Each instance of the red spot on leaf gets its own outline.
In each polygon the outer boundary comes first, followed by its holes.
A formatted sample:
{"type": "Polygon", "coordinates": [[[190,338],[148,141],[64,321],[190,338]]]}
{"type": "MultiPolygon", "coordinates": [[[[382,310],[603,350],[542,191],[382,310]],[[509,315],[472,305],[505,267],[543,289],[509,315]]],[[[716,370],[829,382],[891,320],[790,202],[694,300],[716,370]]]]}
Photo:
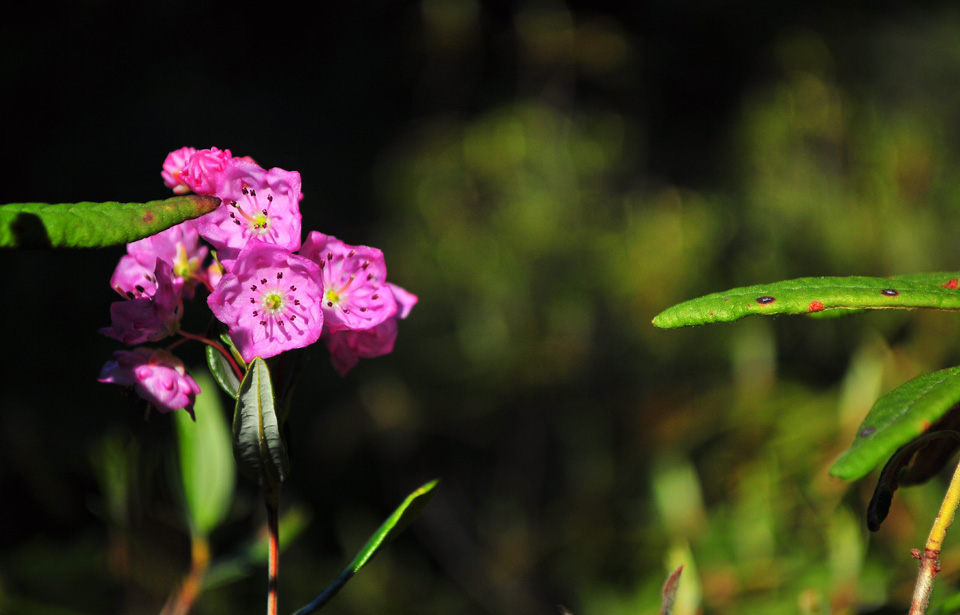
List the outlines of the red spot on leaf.
{"type": "Polygon", "coordinates": [[[154,218],[152,211],[153,210],[147,210],[144,214],[143,219],[142,219],[144,223],[148,224],[152,222],[154,218]]]}
{"type": "Polygon", "coordinates": [[[725,300],[723,301],[728,302],[730,299],[731,298],[727,297],[723,299],[725,300]]]}
{"type": "Polygon", "coordinates": [[[922,429],[923,432],[927,431],[931,425],[930,421],[924,421],[922,429]]]}
{"type": "Polygon", "coordinates": [[[818,312],[823,310],[825,306],[821,301],[814,300],[810,303],[808,308],[809,312],[818,312]]]}
{"type": "Polygon", "coordinates": [[[958,287],[958,282],[960,282],[958,279],[954,278],[955,279],[951,279],[946,283],[942,285],[944,288],[951,289],[957,289],[958,287]]]}

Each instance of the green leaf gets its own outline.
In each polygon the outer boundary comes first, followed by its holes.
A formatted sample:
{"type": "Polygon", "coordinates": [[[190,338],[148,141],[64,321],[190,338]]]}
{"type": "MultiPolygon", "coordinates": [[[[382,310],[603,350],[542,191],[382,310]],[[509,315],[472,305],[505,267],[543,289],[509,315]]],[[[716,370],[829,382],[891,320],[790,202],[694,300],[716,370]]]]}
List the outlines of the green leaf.
{"type": "Polygon", "coordinates": [[[218,393],[210,378],[201,372],[195,378],[202,392],[197,396],[194,409],[196,420],[192,420],[187,412],[178,411],[173,413],[176,425],[180,472],[188,516],[192,530],[202,536],[206,536],[222,522],[228,511],[233,497],[235,482],[235,465],[232,458],[230,431],[218,393]]]}
{"type": "Polygon", "coordinates": [[[868,474],[882,461],[888,458],[899,448],[923,433],[938,419],[960,401],[960,367],[953,367],[918,377],[887,393],[876,402],[859,428],[853,443],[830,468],[830,475],[846,480],[856,480],[868,474]]]}
{"type": "Polygon", "coordinates": [[[409,524],[422,510],[433,496],[435,488],[439,481],[435,480],[425,484],[409,495],[404,501],[376,531],[347,567],[341,572],[340,576],[317,596],[312,602],[298,610],[294,615],[306,615],[314,612],[326,605],[353,576],[390,540],[405,529],[409,524]]]}
{"type": "Polygon", "coordinates": [[[205,349],[207,364],[213,377],[222,390],[228,394],[233,400],[237,399],[240,382],[232,366],[227,358],[224,354],[212,346],[206,345],[205,349]]]}
{"type": "Polygon", "coordinates": [[[256,356],[250,364],[239,388],[233,423],[233,447],[238,466],[242,473],[251,478],[265,481],[265,487],[278,486],[286,475],[287,457],[275,409],[275,400],[268,366],[262,358],[256,356]]]}
{"type": "Polygon", "coordinates": [[[960,310],[960,292],[957,288],[960,272],[915,274],[888,278],[856,277],[812,277],[744,287],[711,294],[670,307],[652,319],[655,326],[665,328],[733,321],[752,314],[814,314],[838,310],[877,309],[921,309],[960,310]]]}
{"type": "Polygon", "coordinates": [[[85,248],[104,247],[132,242],[150,236],[186,220],[198,217],[215,209],[221,203],[219,198],[207,196],[187,195],[148,203],[88,202],[65,204],[25,203],[0,206],[0,248],[85,248]]]}

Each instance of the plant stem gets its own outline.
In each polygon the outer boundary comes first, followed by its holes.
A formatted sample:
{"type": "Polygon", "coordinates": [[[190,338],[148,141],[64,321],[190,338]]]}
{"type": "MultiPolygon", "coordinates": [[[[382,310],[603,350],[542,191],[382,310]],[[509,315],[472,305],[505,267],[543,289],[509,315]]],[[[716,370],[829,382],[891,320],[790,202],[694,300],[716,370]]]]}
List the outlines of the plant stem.
{"type": "Polygon", "coordinates": [[[953,521],[957,509],[960,504],[960,463],[958,463],[939,511],[927,540],[924,553],[920,555],[919,550],[914,550],[914,556],[921,560],[920,570],[914,592],[909,615],[923,615],[929,603],[935,577],[940,572],[940,558],[941,546],[947,530],[953,521]]]}
{"type": "Polygon", "coordinates": [[[268,519],[268,531],[269,535],[268,540],[269,545],[268,566],[268,588],[267,615],[277,615],[278,609],[277,593],[278,589],[279,546],[278,513],[277,506],[271,503],[268,498],[266,504],[268,519]]]}
{"type": "MultiPolygon", "coordinates": [[[[186,338],[201,342],[214,348],[223,354],[227,359],[231,365],[239,379],[243,379],[244,374],[237,364],[229,350],[225,348],[220,344],[203,336],[187,332],[181,329],[179,333],[186,338]]],[[[167,348],[170,349],[183,342],[183,340],[179,340],[167,348]]]]}
{"type": "Polygon", "coordinates": [[[177,592],[169,599],[160,615],[186,615],[199,595],[204,577],[210,561],[209,545],[204,537],[193,535],[191,547],[192,562],[190,571],[177,592]]]}

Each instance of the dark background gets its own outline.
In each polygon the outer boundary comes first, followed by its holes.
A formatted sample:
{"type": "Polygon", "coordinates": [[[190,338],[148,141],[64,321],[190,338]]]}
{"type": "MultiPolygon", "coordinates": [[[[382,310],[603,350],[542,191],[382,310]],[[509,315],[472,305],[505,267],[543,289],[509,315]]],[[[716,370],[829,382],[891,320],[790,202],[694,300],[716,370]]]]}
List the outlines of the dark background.
{"type": "MultiPolygon", "coordinates": [[[[578,614],[655,612],[665,575],[680,562],[687,565],[678,612],[850,612],[908,600],[914,567],[906,553],[921,543],[943,487],[937,481],[898,500],[884,534],[866,536],[861,513],[873,485],[834,482],[825,476],[875,396],[919,373],[957,363],[956,325],[948,314],[885,314],[821,323],[783,319],[671,332],[654,331],[649,319],[672,303],[724,288],[804,275],[883,275],[956,268],[960,15],[948,4],[639,2],[627,10],[614,3],[324,2],[310,8],[202,2],[155,4],[90,1],[66,4],[24,3],[0,19],[0,160],[7,202],[144,201],[168,196],[159,175],[165,153],[185,145],[224,148],[303,175],[303,227],[385,249],[391,279],[421,296],[390,357],[364,362],[341,380],[317,347],[289,421],[294,468],[284,501],[309,513],[310,525],[282,558],[281,609],[289,611],[318,592],[405,494],[433,476],[443,479],[439,494],[413,528],[364,570],[328,609],[345,613],[549,613],[560,603],[578,614]]],[[[109,323],[109,276],[123,248],[94,251],[0,252],[4,332],[0,350],[0,613],[155,613],[188,565],[189,546],[170,480],[170,422],[95,377],[118,344],[96,332],[109,323]],[[116,444],[129,452],[132,479],[120,528],[108,512],[97,452],[116,444]]],[[[263,570],[203,595],[194,612],[244,612],[261,608],[263,570]]],[[[217,557],[262,523],[254,485],[242,484],[228,524],[212,538],[217,557]]],[[[208,316],[201,302],[189,307],[183,328],[204,330],[208,316]]],[[[960,551],[945,552],[942,588],[956,580],[960,551]]],[[[199,366],[202,351],[187,344],[183,360],[199,366]]]]}

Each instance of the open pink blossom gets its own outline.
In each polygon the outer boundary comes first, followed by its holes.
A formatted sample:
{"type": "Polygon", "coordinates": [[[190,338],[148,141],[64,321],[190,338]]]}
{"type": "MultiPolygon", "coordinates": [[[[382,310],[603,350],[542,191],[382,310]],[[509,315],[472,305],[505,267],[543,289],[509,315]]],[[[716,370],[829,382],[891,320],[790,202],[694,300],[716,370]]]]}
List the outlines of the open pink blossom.
{"type": "Polygon", "coordinates": [[[257,356],[268,358],[290,349],[306,347],[318,340],[323,324],[323,315],[319,305],[322,290],[319,284],[320,268],[310,260],[254,238],[238,256],[231,270],[225,273],[207,301],[215,316],[229,327],[229,332],[243,359],[248,362],[257,356]]]}
{"type": "Polygon", "coordinates": [[[161,174],[166,186],[172,189],[175,194],[185,194],[189,192],[190,188],[182,179],[181,175],[184,168],[190,157],[196,152],[195,148],[189,147],[183,147],[168,154],[165,160],[161,174]]]}
{"type": "Polygon", "coordinates": [[[191,221],[186,221],[154,235],[127,245],[128,256],[122,257],[111,279],[111,286],[119,293],[129,298],[142,295],[153,296],[157,285],[152,275],[158,259],[171,264],[175,285],[183,287],[183,293],[186,298],[192,298],[193,289],[197,282],[205,278],[206,272],[201,265],[208,252],[207,248],[199,243],[199,236],[191,221]]]}
{"type": "Polygon", "coordinates": [[[365,246],[351,246],[333,237],[311,230],[299,253],[320,265],[324,295],[321,306],[324,312],[325,326],[332,332],[370,329],[393,317],[398,309],[393,294],[384,287],[387,273],[383,253],[378,249],[365,246]]]}
{"type": "Polygon", "coordinates": [[[215,194],[224,202],[217,209],[195,220],[195,225],[201,236],[217,248],[219,261],[229,270],[233,261],[250,240],[255,238],[265,243],[277,245],[291,252],[298,250],[301,244],[301,216],[298,203],[301,185],[300,173],[276,168],[267,171],[255,163],[241,158],[232,158],[226,163],[215,194]]]}
{"type": "Polygon", "coordinates": [[[182,312],[180,305],[182,285],[175,283],[171,265],[164,260],[157,260],[153,277],[157,286],[152,294],[147,294],[145,288],[137,294],[127,295],[128,300],[114,302],[110,308],[112,326],[100,329],[100,333],[118,340],[128,345],[135,345],[150,341],[157,341],[175,333],[178,329],[182,312]]]}
{"type": "Polygon", "coordinates": [[[228,162],[232,157],[230,150],[219,150],[216,146],[208,149],[198,150],[190,156],[181,173],[180,179],[195,193],[201,195],[213,195],[216,191],[223,172],[228,162]]]}
{"type": "Polygon", "coordinates": [[[388,354],[393,351],[398,331],[398,320],[406,318],[418,300],[417,296],[396,285],[388,283],[384,285],[395,298],[398,308],[395,316],[370,329],[364,330],[349,330],[333,332],[326,328],[321,337],[330,352],[332,365],[340,375],[344,376],[358,363],[360,358],[374,358],[388,354]]]}
{"type": "Polygon", "coordinates": [[[146,400],[154,407],[162,413],[184,409],[192,415],[196,395],[200,392],[200,388],[186,371],[181,361],[165,350],[140,347],[130,351],[120,350],[114,352],[114,358],[106,363],[101,370],[98,380],[105,383],[111,383],[133,388],[137,395],[146,400]]]}

